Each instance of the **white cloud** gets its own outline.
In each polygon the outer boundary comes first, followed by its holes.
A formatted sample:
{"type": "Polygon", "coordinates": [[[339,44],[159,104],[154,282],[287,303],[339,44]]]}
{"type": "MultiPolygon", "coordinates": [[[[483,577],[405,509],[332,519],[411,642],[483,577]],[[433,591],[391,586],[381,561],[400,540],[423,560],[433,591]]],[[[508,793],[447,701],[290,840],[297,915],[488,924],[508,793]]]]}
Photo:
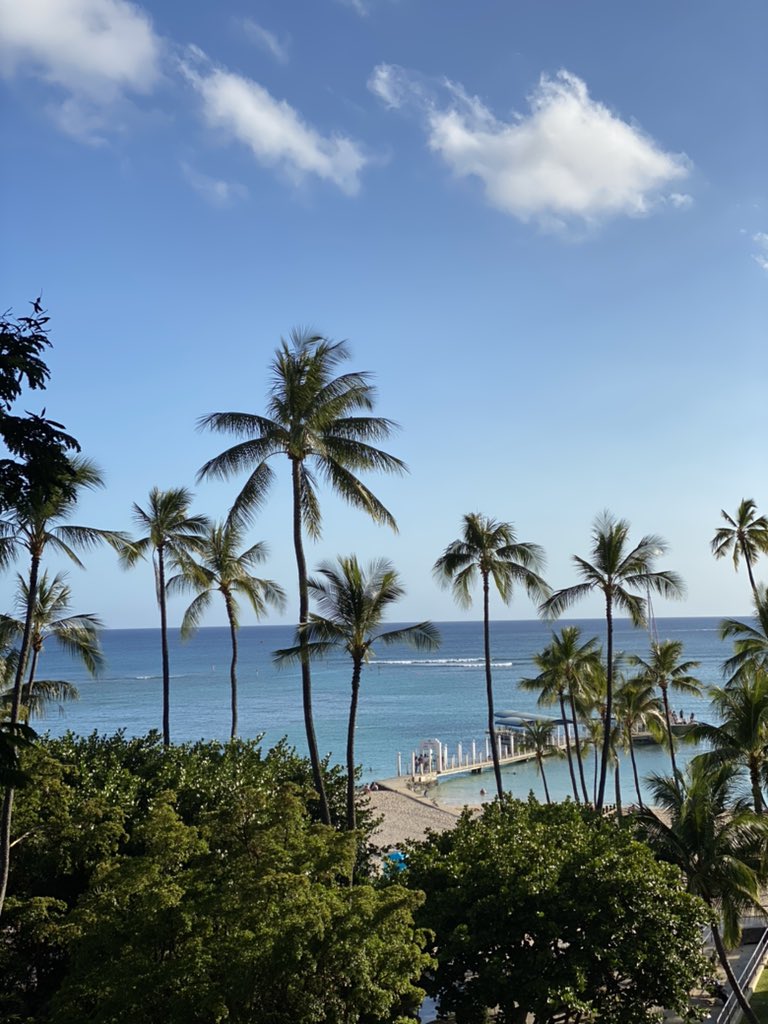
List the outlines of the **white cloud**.
{"type": "Polygon", "coordinates": [[[128,93],[147,93],[158,79],[161,45],[148,16],[137,6],[124,0],[0,0],[0,70],[4,75],[29,74],[64,92],[64,96],[45,105],[59,129],[83,142],[97,145],[104,142],[104,133],[120,124],[115,112],[128,93]]]}
{"type": "Polygon", "coordinates": [[[381,64],[375,67],[368,80],[367,86],[389,109],[396,109],[400,108],[417,95],[421,95],[414,76],[405,76],[400,68],[386,64],[381,64]]]}
{"type": "Polygon", "coordinates": [[[283,42],[272,32],[260,25],[254,20],[250,18],[239,19],[238,24],[248,37],[261,49],[269,54],[280,63],[286,63],[288,59],[288,51],[287,44],[283,42]]]}
{"type": "Polygon", "coordinates": [[[753,254],[753,259],[764,271],[768,272],[768,233],[762,232],[758,232],[752,236],[752,241],[756,244],[758,251],[753,254]]]}
{"type": "Polygon", "coordinates": [[[211,66],[199,50],[193,47],[190,51],[197,68],[189,61],[182,64],[182,70],[201,96],[204,116],[209,124],[248,147],[261,165],[281,168],[296,184],[310,174],[332,183],[351,196],[359,191],[361,171],[368,161],[357,143],[343,135],[324,136],[305,122],[297,111],[285,101],[276,99],[258,83],[232,72],[211,66]]]}
{"type": "Polygon", "coordinates": [[[667,200],[675,207],[681,209],[686,209],[693,205],[693,197],[688,194],[678,193],[675,192],[668,195],[667,200]]]}
{"type": "Polygon", "coordinates": [[[684,156],[665,152],[650,137],[590,97],[584,81],[564,70],[553,77],[543,75],[529,99],[530,112],[502,122],[478,98],[468,95],[461,85],[445,81],[440,91],[425,91],[422,81],[400,67],[379,64],[369,79],[369,88],[392,108],[413,104],[425,119],[429,146],[458,177],[478,177],[491,205],[524,221],[535,219],[552,225],[576,218],[589,222],[615,215],[643,215],[662,197],[675,206],[690,206],[691,198],[678,192],[663,197],[664,187],[689,175],[689,162],[684,156]]]}
{"type": "Polygon", "coordinates": [[[184,177],[191,187],[213,205],[220,207],[227,207],[240,200],[245,199],[248,193],[243,185],[214,178],[197,171],[186,162],[182,162],[181,167],[184,177]]]}
{"type": "Polygon", "coordinates": [[[124,0],[0,0],[0,64],[7,75],[24,69],[73,93],[100,102],[125,90],[144,92],[149,90],[157,77],[160,46],[148,16],[137,6],[124,0]]]}

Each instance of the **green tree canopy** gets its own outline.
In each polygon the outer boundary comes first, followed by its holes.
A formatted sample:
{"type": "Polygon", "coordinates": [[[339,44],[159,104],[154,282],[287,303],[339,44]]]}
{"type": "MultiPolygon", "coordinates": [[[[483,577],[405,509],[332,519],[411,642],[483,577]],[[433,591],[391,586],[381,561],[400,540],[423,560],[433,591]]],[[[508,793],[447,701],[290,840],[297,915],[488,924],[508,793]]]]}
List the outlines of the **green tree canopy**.
{"type": "Polygon", "coordinates": [[[508,799],[488,805],[478,820],[466,811],[455,829],[407,847],[408,869],[402,874],[408,885],[427,894],[416,920],[433,933],[437,968],[425,984],[443,1012],[453,1012],[459,1024],[481,1024],[490,1008],[498,1007],[509,1024],[523,1024],[529,1013],[536,1022],[598,1020],[605,1024],[629,1024],[657,1020],[656,1007],[664,1006],[692,1020],[688,994],[708,968],[701,950],[701,927],[709,920],[706,906],[686,892],[679,870],[656,861],[648,847],[634,839],[628,830],[572,803],[547,806],[530,799],[525,803],[508,799]]]}
{"type": "MultiPolygon", "coordinates": [[[[0,936],[0,1016],[5,1021],[47,1020],[52,1024],[159,1024],[359,1024],[389,1024],[420,1003],[419,977],[432,964],[412,915],[423,897],[400,886],[379,890],[367,883],[349,886],[358,837],[319,825],[313,815],[311,766],[283,745],[263,753],[256,742],[202,743],[164,748],[157,733],[128,741],[121,736],[44,740],[25,754],[24,765],[36,783],[18,792],[14,857],[7,913],[0,936]]],[[[332,770],[327,776],[332,805],[344,809],[344,779],[332,770]]]]}

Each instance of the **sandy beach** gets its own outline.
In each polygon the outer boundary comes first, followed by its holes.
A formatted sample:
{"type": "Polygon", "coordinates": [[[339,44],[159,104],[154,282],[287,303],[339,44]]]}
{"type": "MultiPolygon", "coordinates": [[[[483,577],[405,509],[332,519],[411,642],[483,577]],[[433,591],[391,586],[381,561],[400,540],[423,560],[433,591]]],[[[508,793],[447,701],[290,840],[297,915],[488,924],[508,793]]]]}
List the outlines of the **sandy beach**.
{"type": "Polygon", "coordinates": [[[424,839],[428,830],[440,832],[454,827],[461,812],[460,808],[452,809],[436,806],[432,800],[391,789],[380,789],[366,795],[370,808],[376,817],[381,817],[382,821],[371,837],[374,844],[384,849],[389,849],[409,839],[420,841],[424,839]]]}

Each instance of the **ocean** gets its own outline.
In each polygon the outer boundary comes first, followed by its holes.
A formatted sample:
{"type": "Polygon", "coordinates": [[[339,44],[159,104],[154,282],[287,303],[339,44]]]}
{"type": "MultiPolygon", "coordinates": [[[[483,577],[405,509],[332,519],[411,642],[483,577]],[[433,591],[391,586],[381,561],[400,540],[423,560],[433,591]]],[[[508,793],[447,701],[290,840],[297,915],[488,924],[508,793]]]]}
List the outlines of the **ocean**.
{"type": "MultiPolygon", "coordinates": [[[[384,647],[364,670],[355,747],[365,782],[395,776],[398,751],[407,767],[411,753],[425,739],[438,738],[453,752],[459,742],[467,752],[473,740],[483,747],[486,721],[485,688],[481,622],[438,622],[442,638],[440,649],[426,654],[406,647],[384,647]]],[[[124,732],[132,736],[161,728],[162,694],[159,629],[110,630],[101,635],[106,667],[96,680],[49,640],[40,661],[39,678],[70,680],[80,689],[80,700],[48,711],[46,718],[32,724],[56,737],[69,730],[82,734],[124,732]]],[[[271,652],[293,642],[293,627],[261,625],[242,628],[239,635],[239,735],[272,745],[284,737],[302,753],[306,752],[299,668],[275,668],[271,652]]],[[[171,703],[171,738],[177,742],[207,739],[227,740],[229,733],[229,629],[205,627],[184,643],[175,629],[170,631],[171,703]]],[[[535,621],[493,621],[491,635],[496,710],[537,711],[536,694],[519,690],[518,679],[537,674],[532,659],[550,640],[553,624],[535,621]]],[[[319,747],[336,761],[344,760],[351,671],[348,657],[341,652],[313,665],[314,716],[319,747]]],[[[722,683],[721,664],[731,651],[718,637],[718,618],[660,618],[655,622],[659,639],[683,640],[685,657],[701,662],[696,672],[704,686],[722,683]]],[[[493,792],[493,778],[485,774],[457,777],[440,783],[435,794],[441,802],[456,804],[481,802],[480,788],[493,792]]],[[[534,763],[505,767],[505,787],[524,798],[530,790],[543,799],[543,788],[534,763]]],[[[650,645],[647,632],[633,628],[626,619],[615,622],[615,649],[646,656],[650,645]]],[[[547,778],[553,798],[565,798],[570,788],[566,761],[547,759],[547,778]]],[[[669,771],[668,755],[656,746],[637,749],[640,773],[669,771]]],[[[704,721],[710,716],[708,699],[674,696],[673,707],[704,721]]],[[[593,636],[604,639],[605,623],[601,620],[562,619],[554,626],[579,625],[584,639],[593,636]]],[[[634,795],[629,763],[621,769],[623,796],[630,803],[634,795]]],[[[682,763],[696,751],[683,745],[679,753],[682,763]]],[[[543,714],[557,714],[556,709],[543,708],[543,714]]]]}

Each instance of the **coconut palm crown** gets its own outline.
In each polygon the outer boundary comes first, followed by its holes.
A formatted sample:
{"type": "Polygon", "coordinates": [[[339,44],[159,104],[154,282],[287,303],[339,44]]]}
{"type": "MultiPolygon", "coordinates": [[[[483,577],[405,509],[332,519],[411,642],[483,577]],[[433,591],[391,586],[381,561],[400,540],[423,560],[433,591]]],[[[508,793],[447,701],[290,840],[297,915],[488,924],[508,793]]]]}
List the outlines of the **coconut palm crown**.
{"type": "MultiPolygon", "coordinates": [[[[219,412],[200,418],[199,427],[239,438],[239,442],[204,464],[197,477],[226,479],[245,471],[249,474],[232,507],[229,519],[249,523],[264,503],[275,476],[271,463],[274,458],[287,458],[291,469],[293,520],[292,524],[299,590],[299,627],[309,622],[309,601],[303,532],[315,541],[321,535],[321,514],[317,488],[319,476],[343,499],[381,523],[396,529],[394,517],[357,475],[362,471],[405,472],[404,462],[374,446],[391,435],[396,425],[389,419],[369,415],[377,396],[369,373],[358,371],[335,374],[350,355],[346,342],[333,342],[308,330],[294,330],[288,340],[282,339],[273,359],[266,416],[241,412],[219,412]]],[[[321,818],[328,825],[331,819],[314,725],[310,662],[306,652],[301,664],[304,719],[314,784],[320,799],[321,818]]]]}
{"type": "Polygon", "coordinates": [[[606,511],[595,519],[592,532],[591,561],[579,556],[572,557],[580,583],[557,591],[540,606],[540,612],[548,617],[556,618],[578,601],[596,591],[603,595],[606,618],[606,695],[603,745],[597,803],[597,809],[602,810],[610,749],[611,722],[613,711],[613,619],[616,612],[628,614],[635,627],[646,623],[648,601],[642,594],[649,596],[651,591],[668,598],[681,598],[685,592],[682,581],[676,573],[669,571],[655,571],[653,567],[656,557],[666,552],[666,543],[657,535],[646,535],[633,547],[629,546],[629,523],[606,511]]]}
{"type": "Polygon", "coordinates": [[[756,667],[768,670],[768,587],[757,586],[754,601],[755,612],[752,624],[736,619],[724,619],[720,624],[720,638],[732,640],[733,654],[723,663],[723,670],[728,679],[727,685],[737,682],[742,672],[750,672],[756,667]]]}
{"type": "Polygon", "coordinates": [[[730,554],[736,571],[743,557],[753,594],[757,597],[757,586],[753,573],[753,566],[761,553],[768,553],[768,516],[757,516],[757,507],[754,499],[742,499],[734,516],[729,515],[725,510],[721,510],[721,516],[727,525],[717,529],[711,543],[711,548],[715,558],[722,558],[730,554]]]}

